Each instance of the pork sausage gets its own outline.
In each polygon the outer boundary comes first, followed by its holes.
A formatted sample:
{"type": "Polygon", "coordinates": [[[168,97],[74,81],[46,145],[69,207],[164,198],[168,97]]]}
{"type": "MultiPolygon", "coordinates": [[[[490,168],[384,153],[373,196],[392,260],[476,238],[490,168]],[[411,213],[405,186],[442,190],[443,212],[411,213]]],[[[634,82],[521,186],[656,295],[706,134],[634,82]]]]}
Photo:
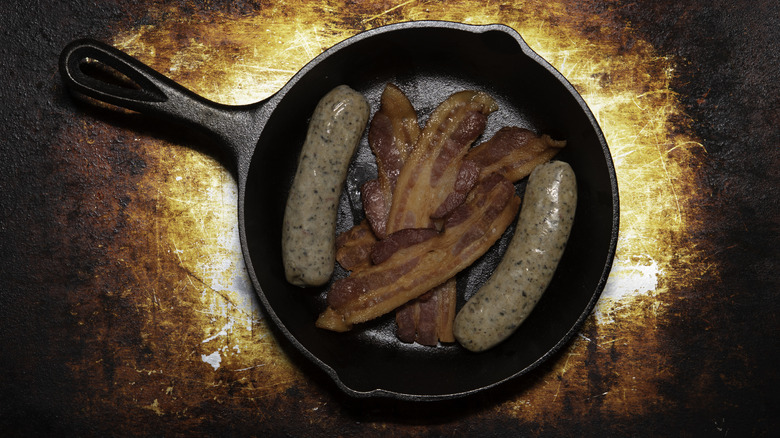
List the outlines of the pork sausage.
{"type": "Polygon", "coordinates": [[[329,280],[335,266],[335,237],[338,205],[349,165],[365,129],[369,116],[369,104],[363,95],[345,85],[340,85],[324,96],[317,105],[312,116],[287,201],[283,222],[282,237],[283,262],[287,281],[301,287],[323,285],[329,280]]]}
{"type": "Polygon", "coordinates": [[[457,315],[454,324],[454,335],[458,342],[467,349],[476,352],[487,350],[509,337],[527,317],[549,285],[566,245],[574,219],[577,200],[577,190],[574,172],[566,162],[552,161],[536,167],[529,177],[516,229],[503,257],[489,279],[467,302],[457,315]]]}

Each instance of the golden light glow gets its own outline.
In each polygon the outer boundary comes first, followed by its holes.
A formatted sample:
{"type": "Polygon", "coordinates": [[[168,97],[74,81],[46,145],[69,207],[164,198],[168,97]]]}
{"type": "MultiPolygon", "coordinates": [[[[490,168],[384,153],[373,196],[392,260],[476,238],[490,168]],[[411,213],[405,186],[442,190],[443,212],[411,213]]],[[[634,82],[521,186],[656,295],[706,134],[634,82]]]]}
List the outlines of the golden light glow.
{"type": "MultiPolygon", "coordinates": [[[[167,19],[118,33],[113,43],[194,91],[220,103],[237,104],[259,101],[275,92],[302,66],[326,48],[361,30],[395,22],[422,19],[452,20],[475,24],[504,23],[518,30],[530,46],[564,74],[580,92],[598,120],[609,144],[616,166],[621,198],[621,232],[614,269],[595,316],[544,378],[502,409],[524,419],[538,419],[558,411],[557,403],[588,380],[586,362],[618,350],[633,358],[629,363],[613,364],[615,380],[588,390],[590,399],[574,407],[596,403],[610,413],[640,412],[648,394],[656,393],[653,381],[663,370],[663,362],[645,362],[656,344],[654,323],[664,312],[659,296],[668,292],[676,282],[696,281],[672,260],[698,259],[697,249],[674,246],[675,238],[698,224],[692,202],[699,194],[693,171],[705,147],[686,134],[687,120],[670,83],[675,73],[675,60],[655,51],[649,44],[637,38],[629,47],[604,28],[601,17],[579,15],[561,4],[544,2],[506,3],[476,1],[430,2],[409,0],[393,2],[318,2],[290,1],[244,16],[210,12],[184,14],[177,10],[151,11],[167,19]]],[[[157,237],[158,254],[187,272],[176,283],[176,290],[149,290],[138,296],[138,305],[150,309],[144,331],[176,343],[176,365],[197,371],[198,381],[174,380],[165,384],[172,389],[137,402],[159,413],[181,413],[188,405],[174,395],[184,388],[221,387],[227,378],[239,382],[240,398],[267,397],[302,382],[303,377],[272,341],[251,296],[251,288],[243,270],[236,228],[236,192],[234,180],[219,164],[201,154],[153,139],[144,139],[152,166],[138,188],[155,207],[145,213],[157,237]],[[183,313],[188,327],[166,327],[171,312],[183,313]],[[160,333],[162,325],[170,334],[160,333]]],[[[228,397],[224,391],[205,392],[211,397],[228,397]]],[[[165,272],[157,271],[157,282],[168,282],[165,272]]]]}

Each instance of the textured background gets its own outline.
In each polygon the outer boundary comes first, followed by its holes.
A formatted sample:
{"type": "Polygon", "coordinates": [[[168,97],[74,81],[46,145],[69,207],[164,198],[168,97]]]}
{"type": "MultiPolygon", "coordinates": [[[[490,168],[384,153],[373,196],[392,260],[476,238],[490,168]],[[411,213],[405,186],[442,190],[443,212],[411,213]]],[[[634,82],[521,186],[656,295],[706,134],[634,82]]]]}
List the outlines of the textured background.
{"type": "Polygon", "coordinates": [[[25,1],[11,0],[0,15],[0,110],[2,114],[0,194],[0,428],[11,435],[71,435],[412,436],[769,436],[777,433],[779,374],[778,261],[780,105],[780,18],[775,2],[647,1],[298,1],[25,1]],[[478,24],[499,22],[512,26],[578,88],[601,124],[615,160],[621,196],[621,231],[615,264],[603,297],[579,336],[556,359],[498,391],[456,403],[416,405],[355,402],[342,397],[308,365],[288,356],[270,333],[244,270],[237,238],[235,181],[198,139],[164,134],[164,129],[141,117],[120,117],[76,103],[63,90],[56,67],[60,50],[74,38],[90,36],[112,43],[205,97],[227,104],[250,103],[271,95],[308,61],[334,43],[371,27],[415,19],[444,19],[478,24]]]}

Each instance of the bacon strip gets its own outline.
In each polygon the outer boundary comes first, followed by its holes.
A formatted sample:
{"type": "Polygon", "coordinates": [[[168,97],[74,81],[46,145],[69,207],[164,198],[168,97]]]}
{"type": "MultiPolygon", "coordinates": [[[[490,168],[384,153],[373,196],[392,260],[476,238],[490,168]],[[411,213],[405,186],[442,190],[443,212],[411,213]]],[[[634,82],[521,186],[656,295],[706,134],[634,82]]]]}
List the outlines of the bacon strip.
{"type": "Polygon", "coordinates": [[[338,331],[350,330],[353,324],[370,320],[387,313],[452,278],[486,252],[501,235],[516,216],[521,199],[515,195],[513,184],[501,176],[488,178],[475,188],[466,201],[454,210],[445,220],[443,231],[435,237],[398,250],[383,263],[354,272],[348,277],[335,281],[327,297],[329,306],[316,322],[318,327],[338,331]]]}
{"type": "Polygon", "coordinates": [[[419,136],[420,130],[415,110],[405,94],[395,85],[387,83],[380,98],[380,108],[370,122],[368,135],[369,145],[376,158],[377,170],[377,178],[364,183],[361,189],[362,201],[367,220],[340,235],[336,241],[336,259],[346,270],[354,270],[371,264],[370,255],[376,241],[386,236],[386,225],[392,199],[392,193],[401,169],[419,136]]]}
{"type": "Polygon", "coordinates": [[[460,162],[472,143],[484,131],[487,115],[497,109],[497,104],[491,97],[484,93],[476,91],[463,91],[454,94],[438,106],[431,115],[414,148],[405,163],[398,177],[386,226],[387,231],[391,232],[406,228],[428,227],[432,216],[454,190],[461,166],[460,162]]]}
{"type": "Polygon", "coordinates": [[[391,234],[386,238],[376,243],[373,248],[371,254],[371,259],[374,264],[379,264],[385,261],[400,249],[411,246],[437,236],[439,233],[435,228],[411,228],[397,231],[391,234]]]}
{"type": "MultiPolygon", "coordinates": [[[[466,162],[462,161],[471,144],[484,130],[488,115],[498,108],[496,102],[486,94],[474,91],[464,91],[453,95],[439,105],[430,117],[413,152],[402,169],[396,187],[387,226],[389,231],[415,227],[428,227],[432,220],[441,218],[461,204],[477,180],[479,169],[472,161],[466,162]]],[[[442,314],[434,303],[457,301],[455,287],[440,287],[433,291],[425,304],[412,302],[396,316],[399,338],[410,338],[402,333],[413,333],[425,345],[435,345],[439,338],[438,327],[442,328],[441,339],[445,342],[454,336],[446,331],[455,315],[455,309],[449,314],[442,314]],[[410,313],[416,317],[409,318],[410,313]]],[[[447,306],[440,310],[449,310],[447,306]]]]}
{"type": "Polygon", "coordinates": [[[546,135],[539,136],[527,129],[516,127],[503,127],[491,139],[469,150],[465,160],[472,162],[480,169],[480,179],[493,173],[499,173],[514,183],[528,176],[535,167],[550,160],[566,145],[566,141],[557,141],[546,135]]]}
{"type": "Polygon", "coordinates": [[[367,219],[377,237],[381,239],[387,235],[386,227],[397,179],[420,134],[420,129],[416,113],[411,103],[403,92],[393,84],[387,84],[380,99],[380,108],[371,120],[368,137],[370,147],[376,158],[378,177],[374,180],[369,181],[362,187],[363,203],[367,219]]]}
{"type": "MultiPolygon", "coordinates": [[[[469,150],[460,169],[473,169],[470,178],[483,179],[495,173],[499,173],[514,183],[528,176],[534,167],[551,159],[566,145],[565,141],[554,141],[548,135],[537,136],[531,131],[517,127],[503,127],[491,139],[469,150]]],[[[399,308],[396,312],[397,336],[404,342],[417,342],[423,345],[435,346],[439,342],[454,342],[452,326],[455,313],[456,291],[454,278],[446,282],[447,288],[441,286],[430,293],[399,308]]],[[[455,205],[462,202],[464,195],[455,191],[446,200],[455,205]]]]}
{"type": "Polygon", "coordinates": [[[448,343],[455,342],[453,331],[454,316],[456,312],[456,281],[454,277],[418,298],[403,305],[396,311],[397,337],[403,342],[411,343],[415,342],[428,346],[435,346],[440,342],[448,343]]]}
{"type": "MultiPolygon", "coordinates": [[[[517,127],[503,127],[492,138],[475,147],[470,149],[464,158],[461,170],[465,167],[472,173],[474,168],[478,173],[477,179],[483,178],[492,173],[499,173],[514,183],[528,176],[537,165],[549,161],[566,145],[566,141],[557,141],[546,135],[538,136],[529,130],[517,127]]],[[[369,258],[375,239],[363,239],[356,242],[349,242],[348,245],[353,254],[362,254],[366,259],[362,261],[370,264],[369,258]],[[360,244],[367,247],[361,249],[360,244]]],[[[364,237],[363,233],[354,233],[350,231],[351,236],[364,237]]],[[[337,260],[347,269],[353,269],[344,265],[337,252],[337,260]]],[[[451,195],[447,198],[454,203],[456,195],[451,195]]]]}
{"type": "Polygon", "coordinates": [[[361,223],[346,231],[338,235],[335,242],[336,250],[336,260],[343,268],[351,271],[369,266],[371,262],[370,258],[372,250],[377,240],[370,226],[366,221],[362,221],[361,223]]]}

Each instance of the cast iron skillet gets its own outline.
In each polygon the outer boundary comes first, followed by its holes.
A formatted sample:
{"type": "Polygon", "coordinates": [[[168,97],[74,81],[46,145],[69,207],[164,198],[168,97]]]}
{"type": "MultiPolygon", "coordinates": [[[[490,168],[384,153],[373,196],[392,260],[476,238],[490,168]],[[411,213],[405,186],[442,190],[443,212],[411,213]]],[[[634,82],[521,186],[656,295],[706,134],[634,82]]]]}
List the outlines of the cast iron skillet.
{"type": "MultiPolygon", "coordinates": [[[[469,395],[521,376],[552,356],[571,339],[591,312],[608,278],[616,246],[619,212],[617,184],[611,156],[599,126],[582,98],[563,76],[529,48],[515,30],[502,25],[474,26],[448,22],[423,21],[395,24],[366,31],[333,46],[305,66],[282,89],[264,101],[245,106],[224,106],[198,96],[120,51],[94,40],[78,40],[65,47],[59,64],[65,84],[75,94],[172,121],[214,135],[215,143],[232,161],[228,163],[237,178],[240,239],[248,271],[261,303],[281,336],[330,377],[348,396],[440,401],[469,395]],[[392,315],[359,326],[349,333],[340,334],[317,329],[313,323],[324,306],[324,288],[305,290],[286,283],[281,262],[280,231],[286,197],[311,113],[320,98],[335,86],[344,83],[365,94],[376,112],[380,92],[391,81],[405,91],[424,121],[433,108],[454,91],[479,88],[498,99],[501,109],[490,117],[483,141],[504,125],[519,125],[569,142],[558,158],[571,164],[577,176],[579,197],[576,218],[568,246],[550,287],[530,317],[511,338],[488,352],[473,354],[455,344],[432,348],[396,341],[392,315]],[[136,84],[132,89],[85,74],[87,62],[102,64],[119,71],[136,84]]],[[[365,134],[353,163],[340,207],[339,230],[347,229],[362,218],[356,188],[375,171],[365,134]]],[[[512,226],[503,238],[482,258],[458,277],[460,304],[478,288],[498,261],[512,231],[512,226]]],[[[346,275],[338,267],[334,277],[346,275]]]]}

